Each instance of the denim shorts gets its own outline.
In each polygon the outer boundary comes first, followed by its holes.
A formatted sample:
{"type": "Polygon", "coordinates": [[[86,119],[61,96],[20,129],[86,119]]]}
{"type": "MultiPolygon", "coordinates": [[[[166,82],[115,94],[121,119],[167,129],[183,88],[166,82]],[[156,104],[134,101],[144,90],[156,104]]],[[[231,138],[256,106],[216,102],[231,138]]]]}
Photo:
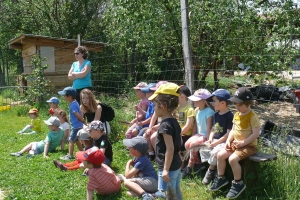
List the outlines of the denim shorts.
{"type": "MultiPolygon", "coordinates": [[[[176,197],[177,195],[178,200],[182,200],[182,195],[180,187],[181,175],[181,168],[177,169],[179,170],[171,171],[169,171],[169,174],[168,174],[170,178],[171,187],[176,193],[176,197]]],[[[158,170],[158,190],[165,191],[167,191],[167,182],[163,181],[162,176],[162,170],[158,170]]]]}
{"type": "Polygon", "coordinates": [[[73,141],[74,142],[78,140],[77,135],[78,131],[82,129],[83,128],[75,128],[77,129],[73,128],[72,127],[69,139],[69,141],[73,141]]]}

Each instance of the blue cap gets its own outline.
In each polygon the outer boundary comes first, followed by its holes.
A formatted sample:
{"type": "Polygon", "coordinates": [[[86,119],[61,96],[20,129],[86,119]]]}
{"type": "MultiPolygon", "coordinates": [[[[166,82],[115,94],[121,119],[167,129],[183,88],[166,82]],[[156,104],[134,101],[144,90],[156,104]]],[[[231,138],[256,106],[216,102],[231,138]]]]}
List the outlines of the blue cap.
{"type": "Polygon", "coordinates": [[[62,90],[64,91],[59,91],[58,94],[64,96],[73,96],[71,97],[76,98],[77,94],[76,88],[75,90],[73,87],[67,87],[62,90]]]}
{"type": "Polygon", "coordinates": [[[59,99],[56,97],[51,97],[50,99],[45,102],[52,103],[53,103],[57,105],[59,104],[59,99]]]}
{"type": "Polygon", "coordinates": [[[155,92],[149,88],[151,88],[156,87],[156,83],[149,83],[146,87],[142,88],[139,89],[144,93],[146,93],[155,92]]]}
{"type": "Polygon", "coordinates": [[[220,100],[222,101],[226,101],[230,99],[231,97],[230,93],[225,89],[219,89],[215,91],[214,91],[211,96],[206,100],[208,101],[212,101],[212,97],[215,96],[220,100]]]}

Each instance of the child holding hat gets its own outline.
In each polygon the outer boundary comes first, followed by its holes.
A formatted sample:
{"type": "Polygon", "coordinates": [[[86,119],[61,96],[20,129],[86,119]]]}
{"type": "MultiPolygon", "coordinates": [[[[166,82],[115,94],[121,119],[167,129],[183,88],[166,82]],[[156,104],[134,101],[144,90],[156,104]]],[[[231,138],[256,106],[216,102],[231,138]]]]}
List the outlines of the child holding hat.
{"type": "Polygon", "coordinates": [[[56,97],[51,97],[50,99],[45,102],[49,103],[49,111],[48,111],[51,116],[55,115],[55,111],[58,109],[59,99],[56,97]]]}
{"type": "Polygon", "coordinates": [[[18,156],[16,157],[22,156],[24,152],[29,152],[30,156],[31,156],[44,153],[44,157],[48,159],[48,152],[51,152],[55,150],[57,146],[59,146],[62,139],[64,135],[64,131],[63,130],[59,128],[60,124],[59,118],[55,117],[51,117],[47,120],[44,120],[44,123],[47,124],[50,131],[47,135],[45,139],[39,142],[32,142],[24,147],[21,151],[14,153],[9,154],[12,156],[18,156]]]}
{"type": "Polygon", "coordinates": [[[137,196],[142,197],[143,200],[153,199],[153,196],[148,193],[153,193],[157,191],[158,181],[158,177],[152,163],[148,158],[146,154],[148,150],[148,142],[143,136],[138,136],[131,139],[124,139],[123,142],[124,145],[129,148],[130,155],[135,158],[129,160],[126,165],[125,175],[124,180],[124,186],[130,190],[126,193],[130,196],[137,196]]]}
{"type": "Polygon", "coordinates": [[[107,195],[115,193],[120,191],[121,189],[121,182],[119,178],[117,177],[112,169],[103,163],[105,159],[105,157],[101,150],[97,147],[93,147],[85,151],[80,151],[76,153],[76,157],[81,160],[83,161],[83,163],[84,167],[89,169],[87,189],[87,198],[88,200],[92,200],[93,198],[94,190],[95,192],[96,190],[99,195],[107,195]]]}

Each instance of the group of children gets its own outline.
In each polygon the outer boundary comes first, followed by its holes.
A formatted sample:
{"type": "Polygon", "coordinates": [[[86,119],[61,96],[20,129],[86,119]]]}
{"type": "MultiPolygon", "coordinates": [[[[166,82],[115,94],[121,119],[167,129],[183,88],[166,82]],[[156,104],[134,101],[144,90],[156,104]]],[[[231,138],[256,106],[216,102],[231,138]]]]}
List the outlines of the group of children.
{"type": "MultiPolygon", "coordinates": [[[[209,167],[201,183],[207,185],[213,181],[210,190],[215,191],[228,184],[228,180],[224,176],[226,165],[226,159],[228,159],[234,175],[231,188],[226,197],[232,199],[238,197],[246,187],[241,178],[241,168],[239,161],[256,153],[260,126],[259,119],[250,107],[252,103],[252,94],[246,87],[239,88],[232,97],[228,91],[224,89],[215,90],[212,94],[207,89],[198,89],[192,96],[188,87],[165,81],[147,84],[143,82],[134,87],[137,97],[141,100],[135,108],[136,116],[130,123],[130,128],[126,131],[124,144],[133,158],[127,162],[124,176],[115,174],[109,167],[113,159],[113,153],[111,144],[105,133],[104,123],[100,122],[101,108],[90,91],[81,91],[82,107],[76,100],[77,91],[70,86],[59,92],[69,104],[71,129],[69,139],[69,154],[61,159],[66,160],[74,159],[73,153],[75,142],[80,150],[76,155],[76,161],[64,164],[55,160],[54,164],[62,170],[72,170],[81,167],[85,168],[84,174],[90,176],[87,188],[87,195],[89,199],[95,190],[100,194],[109,194],[120,191],[122,181],[128,190],[127,195],[142,197],[143,199],[166,198],[167,187],[170,186],[179,200],[183,199],[180,187],[181,178],[185,178],[203,167],[202,162],[209,162],[209,167]],[[238,112],[234,116],[227,106],[230,100],[234,104],[238,112]],[[184,167],[184,151],[189,153],[188,165],[184,167]],[[150,160],[155,160],[158,170],[157,174],[150,160]],[[190,105],[188,99],[193,102],[195,109],[190,105]],[[85,118],[89,119],[87,124],[85,118]],[[85,147],[84,152],[81,146],[85,147]]],[[[18,152],[10,155],[20,156],[28,150],[33,154],[38,154],[44,152],[44,156],[47,157],[47,153],[54,150],[69,133],[59,128],[64,122],[68,122],[64,111],[55,112],[56,108],[51,107],[54,115],[45,121],[50,130],[45,140],[41,142],[31,143],[18,152]]],[[[35,126],[31,122],[30,128],[33,132],[35,126]]],[[[32,121],[38,117],[30,114],[32,121]]]]}

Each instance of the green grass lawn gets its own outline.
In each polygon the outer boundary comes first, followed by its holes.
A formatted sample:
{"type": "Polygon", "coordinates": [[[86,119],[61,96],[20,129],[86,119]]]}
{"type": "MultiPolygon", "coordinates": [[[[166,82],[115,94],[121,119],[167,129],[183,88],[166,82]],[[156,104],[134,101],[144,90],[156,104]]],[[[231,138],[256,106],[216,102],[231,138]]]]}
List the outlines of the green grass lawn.
{"type": "MultiPolygon", "coordinates": [[[[9,111],[4,111],[0,112],[0,128],[1,148],[0,155],[2,159],[0,163],[0,190],[4,191],[6,199],[86,199],[86,191],[87,177],[82,176],[82,170],[63,172],[54,167],[52,160],[68,153],[60,151],[60,146],[55,153],[49,153],[49,159],[44,159],[42,155],[35,156],[34,158],[28,159],[24,156],[20,157],[15,157],[8,155],[12,152],[17,152],[27,144],[33,141],[43,140],[48,130],[47,126],[43,123],[42,132],[36,135],[19,135],[15,133],[25,126],[30,120],[28,116],[20,115],[20,108],[13,108],[9,111]]],[[[247,188],[239,198],[240,199],[300,199],[300,167],[298,158],[287,157],[282,155],[278,155],[278,160],[256,166],[260,176],[255,179],[251,173],[247,175],[247,180],[252,180],[252,184],[247,186],[247,188]]],[[[205,172],[203,171],[196,176],[190,179],[182,180],[181,186],[184,199],[188,200],[197,199],[204,200],[215,199],[224,200],[230,186],[227,186],[220,191],[211,193],[201,182],[205,172]]],[[[123,109],[116,109],[116,117],[112,125],[113,135],[110,136],[113,142],[114,159],[112,166],[116,173],[124,173],[126,161],[130,158],[122,143],[122,138],[126,127],[117,123],[117,120],[125,118],[123,109]]],[[[126,196],[126,188],[122,187],[122,191],[118,194],[102,197],[95,195],[95,199],[135,199],[126,196]]],[[[47,108],[40,111],[42,119],[48,119],[47,108]]],[[[231,176],[230,167],[227,167],[227,175],[231,176]]]]}

